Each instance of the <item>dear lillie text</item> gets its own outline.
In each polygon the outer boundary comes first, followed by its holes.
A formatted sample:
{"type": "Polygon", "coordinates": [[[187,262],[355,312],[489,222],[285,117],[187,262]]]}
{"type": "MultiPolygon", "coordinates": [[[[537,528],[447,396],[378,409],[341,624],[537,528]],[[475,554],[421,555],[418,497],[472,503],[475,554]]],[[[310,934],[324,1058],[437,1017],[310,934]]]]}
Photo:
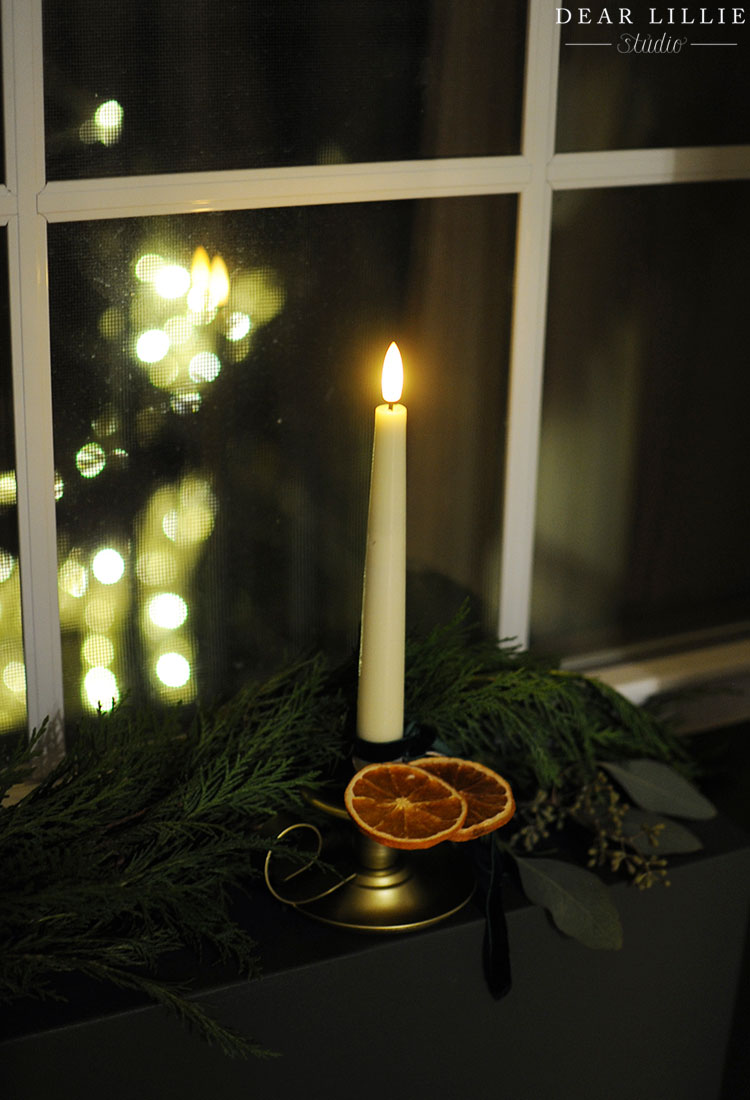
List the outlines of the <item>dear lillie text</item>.
{"type": "MultiPolygon", "coordinates": [[[[744,7],[721,7],[717,8],[697,7],[650,7],[648,21],[650,26],[680,26],[739,25],[746,23],[744,7]]],[[[560,25],[572,23],[574,25],[633,25],[631,9],[624,7],[593,9],[589,7],[556,7],[556,22],[560,25]]]]}

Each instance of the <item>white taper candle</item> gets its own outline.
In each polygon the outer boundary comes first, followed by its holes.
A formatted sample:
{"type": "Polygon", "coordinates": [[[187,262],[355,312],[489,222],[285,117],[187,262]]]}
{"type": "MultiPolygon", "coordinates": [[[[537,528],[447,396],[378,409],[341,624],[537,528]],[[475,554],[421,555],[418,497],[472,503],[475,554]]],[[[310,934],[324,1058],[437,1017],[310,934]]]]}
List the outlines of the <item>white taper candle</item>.
{"type": "Polygon", "coordinates": [[[357,718],[357,735],[366,741],[381,742],[398,739],[403,735],[404,695],[406,513],[406,439],[407,409],[399,402],[403,381],[403,366],[398,348],[393,342],[384,357],[382,386],[384,403],[376,407],[372,462],[362,609],[357,718]]]}

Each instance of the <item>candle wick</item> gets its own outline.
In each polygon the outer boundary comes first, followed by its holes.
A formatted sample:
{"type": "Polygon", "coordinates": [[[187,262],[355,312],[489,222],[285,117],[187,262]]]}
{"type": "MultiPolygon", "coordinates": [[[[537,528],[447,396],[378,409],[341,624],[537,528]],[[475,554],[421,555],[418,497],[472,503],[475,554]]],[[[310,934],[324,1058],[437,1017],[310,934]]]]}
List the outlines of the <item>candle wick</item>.
{"type": "Polygon", "coordinates": [[[394,402],[389,402],[388,405],[389,410],[393,410],[394,406],[394,402]]]}

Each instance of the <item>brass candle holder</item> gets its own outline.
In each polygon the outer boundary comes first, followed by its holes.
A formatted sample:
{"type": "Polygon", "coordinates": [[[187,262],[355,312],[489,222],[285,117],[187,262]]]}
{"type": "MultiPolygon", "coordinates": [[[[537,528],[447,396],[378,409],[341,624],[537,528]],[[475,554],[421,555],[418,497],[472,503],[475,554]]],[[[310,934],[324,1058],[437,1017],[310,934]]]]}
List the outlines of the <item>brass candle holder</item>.
{"type": "Polygon", "coordinates": [[[265,863],[265,879],[270,892],[279,900],[318,921],[354,931],[378,933],[397,933],[421,929],[445,919],[460,910],[472,897],[475,887],[474,873],[455,846],[446,841],[427,850],[403,851],[389,848],[365,835],[354,825],[342,804],[311,798],[311,805],[331,817],[336,826],[325,839],[316,825],[303,822],[293,824],[279,831],[277,839],[287,837],[295,831],[309,830],[315,838],[315,851],[303,866],[272,851],[268,852],[265,863]]]}

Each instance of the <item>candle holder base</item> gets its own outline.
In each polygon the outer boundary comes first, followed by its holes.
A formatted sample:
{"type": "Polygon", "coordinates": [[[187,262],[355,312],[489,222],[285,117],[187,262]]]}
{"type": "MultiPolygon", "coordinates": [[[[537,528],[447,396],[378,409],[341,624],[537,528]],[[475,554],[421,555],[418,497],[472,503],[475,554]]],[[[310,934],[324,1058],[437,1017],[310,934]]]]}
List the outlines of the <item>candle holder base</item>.
{"type": "Polygon", "coordinates": [[[474,872],[454,846],[446,842],[433,848],[417,851],[404,851],[387,848],[361,833],[351,824],[347,836],[335,838],[331,844],[324,845],[321,832],[313,825],[300,823],[283,830],[279,838],[297,829],[311,829],[317,836],[317,854],[302,869],[270,851],[266,858],[265,875],[267,885],[274,896],[315,920],[353,931],[377,933],[400,933],[424,928],[445,919],[460,910],[472,897],[475,887],[474,872]]]}

